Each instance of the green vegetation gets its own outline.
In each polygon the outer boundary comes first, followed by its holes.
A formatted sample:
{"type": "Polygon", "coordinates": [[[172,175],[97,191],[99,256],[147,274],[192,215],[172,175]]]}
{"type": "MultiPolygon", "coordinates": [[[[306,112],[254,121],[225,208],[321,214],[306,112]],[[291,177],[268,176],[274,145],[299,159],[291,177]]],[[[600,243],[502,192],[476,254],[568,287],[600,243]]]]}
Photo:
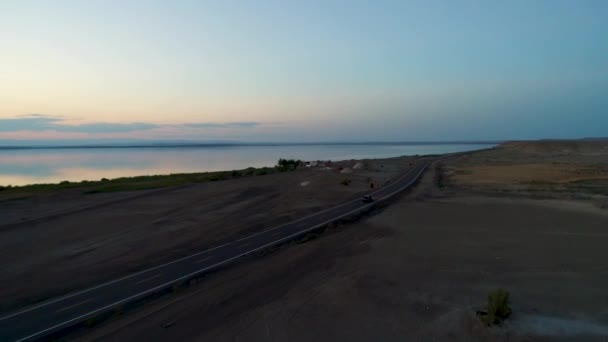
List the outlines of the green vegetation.
{"type": "Polygon", "coordinates": [[[488,302],[487,311],[479,311],[478,313],[482,321],[489,326],[496,324],[500,324],[504,320],[509,317],[512,312],[510,305],[510,293],[502,289],[498,289],[490,293],[488,297],[488,302]]]}
{"type": "Polygon", "coordinates": [[[102,178],[100,181],[89,181],[75,182],[63,181],[59,183],[49,184],[36,184],[21,186],[0,186],[0,192],[25,194],[71,189],[79,189],[88,194],[123,191],[150,189],[213,181],[218,181],[242,177],[266,175],[281,172],[295,170],[297,166],[301,164],[301,161],[287,160],[281,159],[276,167],[249,168],[241,170],[194,173],[184,173],[164,175],[152,175],[146,176],[124,177],[113,179],[102,178]]]}
{"type": "Polygon", "coordinates": [[[281,159],[280,158],[276,167],[279,171],[285,171],[294,170],[299,166],[303,164],[304,163],[300,160],[288,159],[281,159]]]}

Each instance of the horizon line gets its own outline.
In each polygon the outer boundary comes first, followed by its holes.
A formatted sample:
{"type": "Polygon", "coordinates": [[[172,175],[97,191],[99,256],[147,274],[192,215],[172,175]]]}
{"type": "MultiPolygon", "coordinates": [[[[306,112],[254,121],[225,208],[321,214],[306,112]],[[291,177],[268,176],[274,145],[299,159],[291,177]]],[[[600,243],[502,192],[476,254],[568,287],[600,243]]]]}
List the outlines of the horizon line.
{"type": "Polygon", "coordinates": [[[218,142],[143,142],[124,143],[126,142],[112,143],[66,144],[44,145],[38,145],[34,144],[26,145],[0,145],[0,150],[39,149],[72,149],[107,148],[185,148],[208,147],[225,147],[268,146],[325,146],[370,145],[436,145],[459,144],[471,145],[480,144],[500,144],[509,140],[451,140],[447,141],[350,141],[330,142],[326,141],[314,142],[218,142]]]}

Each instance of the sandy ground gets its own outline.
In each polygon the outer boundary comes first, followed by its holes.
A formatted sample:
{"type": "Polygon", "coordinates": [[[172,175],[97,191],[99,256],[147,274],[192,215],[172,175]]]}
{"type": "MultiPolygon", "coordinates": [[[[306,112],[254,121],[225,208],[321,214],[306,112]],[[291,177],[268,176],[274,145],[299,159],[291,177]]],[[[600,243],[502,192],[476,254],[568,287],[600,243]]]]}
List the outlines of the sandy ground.
{"type": "MultiPolygon", "coordinates": [[[[398,158],[389,160],[363,161],[364,167],[345,173],[315,168],[277,174],[143,191],[84,195],[79,191],[70,190],[24,198],[4,196],[0,198],[0,313],[108,280],[240,237],[287,222],[368,192],[371,180],[377,187],[408,170],[411,159],[398,158]],[[352,182],[347,186],[340,183],[347,179],[352,182]]],[[[343,161],[332,166],[353,167],[357,161],[343,161]]]]}
{"type": "Polygon", "coordinates": [[[72,337],[78,340],[120,341],[129,340],[213,341],[404,341],[452,340],[457,341],[603,341],[608,339],[608,298],[605,291],[608,285],[608,212],[585,202],[580,202],[480,196],[469,192],[460,194],[437,187],[438,174],[429,171],[424,177],[420,186],[385,209],[359,222],[330,230],[318,239],[284,247],[270,255],[245,261],[206,278],[198,284],[116,317],[96,328],[72,337]],[[473,313],[484,305],[487,294],[495,288],[506,288],[512,295],[513,315],[503,326],[486,329],[473,313]]]}
{"type": "Polygon", "coordinates": [[[465,192],[497,196],[495,195],[522,197],[566,199],[590,202],[601,208],[608,208],[608,140],[601,141],[533,142],[519,142],[507,143],[492,151],[487,151],[448,161],[441,166],[442,184],[460,194],[465,192]]]}
{"type": "MultiPolygon", "coordinates": [[[[358,341],[603,341],[608,340],[608,248],[608,212],[602,204],[608,192],[604,177],[608,163],[606,142],[520,142],[507,144],[499,148],[437,163],[425,176],[417,188],[385,208],[353,224],[330,229],[317,239],[288,245],[264,257],[252,257],[202,279],[200,283],[118,315],[96,327],[73,334],[68,339],[107,341],[143,340],[148,341],[311,341],[353,340],[358,341]],[[484,306],[488,292],[501,287],[511,292],[513,315],[504,325],[486,328],[474,314],[484,306]]],[[[106,228],[111,239],[75,227],[69,230],[70,239],[52,238],[62,232],[60,225],[46,236],[47,226],[31,232],[31,236],[54,241],[46,256],[32,259],[67,274],[67,264],[89,282],[95,279],[89,267],[104,275],[123,272],[146,262],[136,256],[156,257],[156,249],[164,250],[167,258],[173,258],[192,246],[248,233],[269,220],[287,220],[322,207],[324,203],[365,191],[367,175],[349,175],[352,185],[333,187],[343,179],[343,174],[319,175],[322,181],[305,172],[278,175],[286,179],[257,178],[199,185],[140,198],[121,212],[123,204],[108,207],[97,220],[131,220],[133,226],[106,228]],[[54,253],[86,245],[77,233],[86,234],[84,241],[100,242],[105,247],[71,257],[78,261],[57,258],[54,253]],[[242,226],[225,225],[227,214],[244,213],[242,226]],[[201,216],[197,210],[204,210],[205,221],[189,222],[201,216]],[[171,222],[159,229],[154,222],[171,222]],[[177,204],[167,207],[167,199],[174,199],[177,204]],[[315,197],[324,188],[323,201],[315,197]],[[152,244],[162,238],[163,245],[152,244]]],[[[0,246],[2,265],[9,265],[16,250],[28,261],[26,246],[5,252],[7,247],[33,244],[21,233],[13,232],[9,242],[0,246]]],[[[29,270],[37,264],[24,264],[5,279],[33,277],[29,270]]],[[[377,165],[373,168],[388,179],[390,173],[377,165]]],[[[3,294],[18,285],[3,285],[3,294]]],[[[71,214],[63,223],[75,222],[71,214]]],[[[406,160],[394,169],[408,166],[406,160]]]]}

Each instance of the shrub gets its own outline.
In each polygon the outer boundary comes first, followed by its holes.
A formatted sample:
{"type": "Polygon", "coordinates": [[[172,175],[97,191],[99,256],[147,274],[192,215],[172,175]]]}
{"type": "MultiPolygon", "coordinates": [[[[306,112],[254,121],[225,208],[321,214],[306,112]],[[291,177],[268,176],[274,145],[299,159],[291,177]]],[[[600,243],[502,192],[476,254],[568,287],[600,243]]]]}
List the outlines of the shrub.
{"type": "Polygon", "coordinates": [[[498,289],[488,294],[488,302],[487,311],[483,312],[483,311],[478,312],[482,321],[489,326],[495,324],[499,324],[508,317],[509,317],[512,312],[510,305],[510,296],[509,292],[502,289],[498,289]]]}
{"type": "Polygon", "coordinates": [[[301,160],[287,159],[285,159],[281,158],[278,162],[276,167],[281,171],[294,170],[303,163],[301,160]]]}
{"type": "Polygon", "coordinates": [[[255,173],[257,175],[265,175],[269,174],[271,169],[265,167],[263,168],[258,169],[255,173]]]}
{"type": "Polygon", "coordinates": [[[217,181],[224,180],[225,178],[225,173],[223,172],[218,172],[214,174],[208,179],[211,181],[217,181]]]}

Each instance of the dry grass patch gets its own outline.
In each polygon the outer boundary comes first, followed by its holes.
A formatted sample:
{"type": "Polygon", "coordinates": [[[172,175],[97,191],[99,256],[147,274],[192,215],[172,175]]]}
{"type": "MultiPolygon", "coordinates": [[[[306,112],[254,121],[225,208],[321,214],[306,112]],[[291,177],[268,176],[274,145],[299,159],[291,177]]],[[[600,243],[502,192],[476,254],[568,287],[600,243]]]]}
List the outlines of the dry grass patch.
{"type": "Polygon", "coordinates": [[[536,184],[566,183],[587,180],[593,180],[608,179],[608,169],[591,166],[547,163],[545,164],[498,165],[467,166],[451,168],[451,177],[453,182],[461,184],[479,185],[500,183],[501,184],[536,184]]]}

